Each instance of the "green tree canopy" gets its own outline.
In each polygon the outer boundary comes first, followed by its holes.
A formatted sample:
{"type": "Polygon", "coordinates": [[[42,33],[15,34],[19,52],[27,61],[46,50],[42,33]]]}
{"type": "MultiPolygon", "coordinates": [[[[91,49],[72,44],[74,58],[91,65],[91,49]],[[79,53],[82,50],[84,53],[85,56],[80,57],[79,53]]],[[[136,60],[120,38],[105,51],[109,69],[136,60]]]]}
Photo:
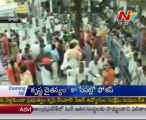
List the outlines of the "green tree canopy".
{"type": "Polygon", "coordinates": [[[127,0],[127,4],[131,6],[135,6],[138,5],[142,8],[140,9],[146,9],[146,0],[127,0]]]}

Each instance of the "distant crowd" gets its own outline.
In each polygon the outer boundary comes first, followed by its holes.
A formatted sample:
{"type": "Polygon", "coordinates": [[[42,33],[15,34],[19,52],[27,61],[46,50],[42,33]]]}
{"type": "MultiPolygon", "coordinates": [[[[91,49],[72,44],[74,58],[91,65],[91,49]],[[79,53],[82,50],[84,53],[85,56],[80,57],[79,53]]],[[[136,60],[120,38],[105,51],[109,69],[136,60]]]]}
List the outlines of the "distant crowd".
{"type": "MultiPolygon", "coordinates": [[[[145,38],[146,34],[145,24],[143,22],[143,17],[137,21],[136,26],[133,26],[133,31],[128,27],[119,26],[116,22],[111,23],[112,19],[109,15],[105,15],[103,19],[100,15],[96,23],[93,21],[89,21],[90,16],[86,15],[82,17],[82,24],[80,32],[80,40],[75,39],[77,38],[75,33],[74,24],[75,19],[74,15],[66,15],[65,20],[61,19],[60,15],[54,15],[52,14],[48,15],[44,14],[43,19],[43,23],[41,30],[35,32],[36,39],[33,45],[30,44],[31,38],[31,34],[29,34],[27,30],[24,30],[24,36],[20,39],[19,31],[13,30],[9,31],[5,30],[0,37],[1,47],[1,55],[4,65],[6,68],[8,77],[12,85],[38,85],[38,81],[42,79],[42,85],[50,85],[59,84],[59,81],[63,79],[67,80],[67,85],[108,85],[106,86],[115,85],[146,85],[146,67],[143,63],[141,56],[145,50],[146,42],[145,38]],[[24,49],[20,48],[21,41],[28,41],[24,49]],[[48,41],[45,41],[42,36],[45,34],[48,41]]],[[[31,21],[34,25],[35,21],[31,21]]]]}

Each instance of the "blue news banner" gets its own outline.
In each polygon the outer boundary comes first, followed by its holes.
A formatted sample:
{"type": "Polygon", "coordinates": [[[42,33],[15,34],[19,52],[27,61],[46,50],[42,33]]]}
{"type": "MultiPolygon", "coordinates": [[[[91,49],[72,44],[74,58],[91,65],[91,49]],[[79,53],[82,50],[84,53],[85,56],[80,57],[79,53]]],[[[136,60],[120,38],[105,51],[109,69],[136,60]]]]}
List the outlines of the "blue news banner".
{"type": "Polygon", "coordinates": [[[90,96],[99,97],[116,96],[118,97],[123,96],[127,97],[134,96],[138,97],[139,96],[146,96],[146,86],[28,86],[27,89],[25,96],[50,96],[55,97],[59,96],[66,97],[92,97],[90,96]]]}

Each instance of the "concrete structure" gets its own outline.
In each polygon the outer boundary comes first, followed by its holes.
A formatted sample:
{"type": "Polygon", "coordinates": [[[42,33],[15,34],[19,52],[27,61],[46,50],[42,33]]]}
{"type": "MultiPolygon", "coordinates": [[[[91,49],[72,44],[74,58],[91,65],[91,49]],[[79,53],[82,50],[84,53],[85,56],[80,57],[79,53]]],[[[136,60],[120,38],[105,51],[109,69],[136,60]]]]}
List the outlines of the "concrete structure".
{"type": "Polygon", "coordinates": [[[50,4],[50,13],[54,12],[53,11],[53,1],[51,0],[49,0],[50,4]]]}
{"type": "Polygon", "coordinates": [[[122,8],[123,6],[123,10],[126,11],[127,11],[127,4],[126,0],[117,0],[117,4],[118,8],[122,8]]]}
{"type": "MultiPolygon", "coordinates": [[[[13,2],[12,3],[8,3],[4,2],[4,0],[3,1],[3,2],[0,0],[1,1],[0,4],[0,15],[1,17],[5,17],[14,16],[15,15],[15,11],[18,6],[17,3],[13,2]]],[[[8,29],[9,31],[9,29],[14,27],[15,25],[16,24],[12,24],[6,23],[4,24],[0,23],[0,32],[3,32],[4,29],[8,29]]]]}

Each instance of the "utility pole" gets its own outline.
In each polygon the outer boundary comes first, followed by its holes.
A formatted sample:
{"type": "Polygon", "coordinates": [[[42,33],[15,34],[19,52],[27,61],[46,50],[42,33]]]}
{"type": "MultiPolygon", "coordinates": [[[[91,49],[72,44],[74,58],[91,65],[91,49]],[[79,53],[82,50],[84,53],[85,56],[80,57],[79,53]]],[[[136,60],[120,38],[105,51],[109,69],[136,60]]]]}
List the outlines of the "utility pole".
{"type": "Polygon", "coordinates": [[[88,4],[88,12],[91,12],[91,0],[87,0],[88,4]]]}
{"type": "Polygon", "coordinates": [[[77,40],[81,41],[80,40],[80,30],[82,17],[81,10],[82,0],[74,0],[75,6],[75,13],[76,17],[75,24],[75,32],[77,40]]]}
{"type": "Polygon", "coordinates": [[[53,1],[52,0],[48,1],[50,2],[50,13],[54,12],[53,11],[53,1]]]}

